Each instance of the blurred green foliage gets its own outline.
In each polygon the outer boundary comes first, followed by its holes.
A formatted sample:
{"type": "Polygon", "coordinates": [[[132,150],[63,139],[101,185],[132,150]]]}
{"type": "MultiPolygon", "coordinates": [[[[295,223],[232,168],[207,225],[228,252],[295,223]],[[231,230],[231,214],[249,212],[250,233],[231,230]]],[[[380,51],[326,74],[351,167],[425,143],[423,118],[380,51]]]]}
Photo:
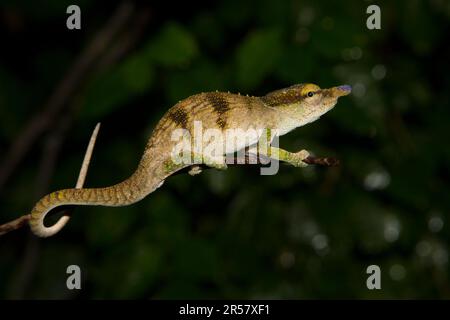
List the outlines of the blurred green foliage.
{"type": "MultiPolygon", "coordinates": [[[[60,149],[48,189],[39,191],[39,164],[46,155],[45,142],[54,126],[40,138],[0,194],[1,222],[29,211],[36,200],[46,192],[73,186],[90,133],[98,120],[103,123],[88,177],[87,186],[107,186],[127,177],[135,167],[152,129],[163,113],[177,101],[200,91],[220,90],[260,95],[295,83],[314,82],[324,87],[347,83],[353,86],[352,96],[341,99],[336,108],[316,122],[281,138],[281,145],[288,150],[308,149],[316,154],[341,158],[340,168],[311,167],[304,169],[282,166],[276,176],[260,176],[258,167],[229,168],[226,172],[208,171],[194,177],[183,175],[172,177],[157,191],[133,206],[121,208],[77,207],[70,223],[56,236],[43,240],[30,240],[27,229],[0,238],[0,298],[428,298],[450,298],[448,250],[450,241],[449,98],[450,80],[448,39],[450,8],[445,0],[381,2],[382,30],[368,30],[365,26],[367,1],[334,2],[326,1],[247,1],[229,0],[201,6],[184,5],[176,10],[150,4],[151,16],[137,43],[120,61],[94,71],[73,100],[76,112],[60,149]],[[69,291],[65,287],[67,265],[79,264],[83,273],[82,291],[69,291]],[[372,263],[382,267],[382,291],[366,289],[366,269],[372,263]]],[[[65,30],[67,0],[55,2],[50,6],[26,0],[5,2],[0,9],[3,41],[0,68],[0,151],[1,159],[31,116],[40,112],[59,80],[115,8],[87,0],[79,2],[82,12],[82,31],[65,30]]]]}

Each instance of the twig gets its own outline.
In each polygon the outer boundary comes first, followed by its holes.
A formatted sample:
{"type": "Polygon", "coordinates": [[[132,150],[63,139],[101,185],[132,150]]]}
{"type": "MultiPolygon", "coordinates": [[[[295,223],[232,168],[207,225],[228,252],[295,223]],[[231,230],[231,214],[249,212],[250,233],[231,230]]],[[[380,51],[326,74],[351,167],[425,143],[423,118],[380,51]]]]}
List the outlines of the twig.
{"type": "Polygon", "coordinates": [[[79,174],[79,176],[75,188],[79,189],[83,187],[88,170],[96,140],[97,138],[101,123],[97,123],[97,124],[91,136],[83,161],[79,174]]]}
{"type": "MultiPolygon", "coordinates": [[[[92,134],[86,151],[75,188],[82,188],[84,184],[90,162],[95,144],[96,140],[100,127],[100,123],[98,123],[95,128],[92,134]]],[[[30,214],[27,214],[7,223],[0,225],[0,236],[12,231],[16,230],[28,224],[30,218],[30,214]]],[[[71,211],[69,210],[65,210],[61,218],[64,222],[64,225],[69,220],[71,211]]]]}
{"type": "Polygon", "coordinates": [[[30,219],[30,214],[28,214],[20,217],[14,220],[9,222],[2,225],[0,225],[0,236],[10,232],[18,229],[28,224],[28,222],[30,219]]]}
{"type": "Polygon", "coordinates": [[[310,156],[304,160],[302,161],[308,164],[325,166],[330,167],[338,166],[341,164],[340,163],[339,159],[334,158],[330,157],[316,157],[310,156]]]}
{"type": "MultiPolygon", "coordinates": [[[[262,154],[258,155],[252,152],[247,152],[247,150],[243,156],[231,157],[226,159],[227,166],[257,165],[264,165],[268,164],[272,160],[277,161],[279,160],[272,159],[262,154]]],[[[316,157],[310,156],[302,161],[311,165],[318,165],[328,167],[332,167],[339,166],[340,162],[338,159],[330,157],[316,157]]],[[[200,167],[202,171],[213,168],[202,164],[195,164],[179,171],[172,175],[176,175],[183,174],[190,171],[193,167],[200,167]]]]}
{"type": "MultiPolygon", "coordinates": [[[[256,164],[259,165],[263,164],[268,164],[272,160],[277,161],[261,154],[258,155],[250,152],[246,152],[244,157],[237,157],[229,163],[227,162],[228,165],[256,164]]],[[[316,157],[310,156],[302,161],[311,165],[317,165],[324,166],[328,167],[339,166],[340,163],[338,159],[330,157],[316,157]]],[[[281,159],[280,162],[284,162],[281,159]]]]}
{"type": "MultiPolygon", "coordinates": [[[[79,189],[83,187],[87,173],[94,147],[100,127],[100,123],[98,123],[95,128],[91,136],[89,144],[86,151],[75,188],[79,189]]],[[[256,164],[260,165],[268,162],[270,159],[261,155],[259,157],[253,153],[246,152],[244,156],[233,159],[233,162],[227,165],[241,165],[256,164]]],[[[0,226],[0,236],[9,232],[20,228],[27,224],[31,216],[28,214],[0,226]]],[[[314,165],[329,166],[339,166],[339,160],[331,157],[316,157],[310,156],[303,161],[303,162],[314,165]]],[[[71,210],[65,210],[61,219],[65,225],[70,218],[71,210]]],[[[187,168],[177,173],[183,173],[189,170],[191,168],[187,168]]],[[[208,167],[201,165],[204,170],[210,167],[208,167]]]]}

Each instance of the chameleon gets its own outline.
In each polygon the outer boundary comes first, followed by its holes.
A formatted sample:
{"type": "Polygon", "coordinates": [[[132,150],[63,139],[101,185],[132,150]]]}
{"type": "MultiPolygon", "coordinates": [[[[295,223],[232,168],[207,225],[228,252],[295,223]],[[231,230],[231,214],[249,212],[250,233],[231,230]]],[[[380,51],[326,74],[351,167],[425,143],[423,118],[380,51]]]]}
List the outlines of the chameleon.
{"type": "MultiPolygon", "coordinates": [[[[141,159],[133,173],[125,180],[114,185],[102,188],[75,188],[56,191],[46,195],[36,203],[30,214],[29,225],[32,233],[40,237],[49,237],[60,231],[68,220],[60,218],[54,225],[48,227],[44,225],[44,220],[48,212],[59,206],[73,205],[125,206],[138,202],[161,186],[167,177],[184,168],[191,167],[190,175],[201,173],[199,166],[192,166],[192,163],[174,163],[172,151],[175,145],[171,134],[177,129],[183,129],[192,134],[195,121],[200,121],[205,128],[213,128],[222,132],[228,129],[272,129],[278,137],[316,120],[335,106],[339,97],[349,95],[352,86],[344,85],[322,89],[317,85],[309,83],[295,85],[271,92],[263,96],[252,96],[222,92],[206,92],[194,95],[180,101],[168,110],[156,125],[147,143],[141,159]]],[[[276,155],[277,159],[288,163],[296,167],[302,167],[307,165],[304,161],[310,154],[305,149],[294,153],[269,145],[268,150],[269,155],[276,155]]],[[[224,150],[223,154],[212,157],[204,156],[201,152],[194,155],[195,159],[200,159],[203,165],[221,170],[227,169],[226,153],[235,152],[259,141],[253,140],[237,146],[231,150],[224,150]]]]}

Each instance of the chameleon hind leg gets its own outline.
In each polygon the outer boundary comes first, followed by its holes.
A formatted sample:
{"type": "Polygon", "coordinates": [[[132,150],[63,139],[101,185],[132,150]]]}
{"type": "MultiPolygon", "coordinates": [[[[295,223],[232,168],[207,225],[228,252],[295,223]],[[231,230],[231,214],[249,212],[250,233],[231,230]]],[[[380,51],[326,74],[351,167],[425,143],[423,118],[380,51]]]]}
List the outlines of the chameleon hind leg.
{"type": "Polygon", "coordinates": [[[202,171],[202,167],[199,165],[193,165],[188,172],[189,175],[194,176],[200,174],[202,171]]]}

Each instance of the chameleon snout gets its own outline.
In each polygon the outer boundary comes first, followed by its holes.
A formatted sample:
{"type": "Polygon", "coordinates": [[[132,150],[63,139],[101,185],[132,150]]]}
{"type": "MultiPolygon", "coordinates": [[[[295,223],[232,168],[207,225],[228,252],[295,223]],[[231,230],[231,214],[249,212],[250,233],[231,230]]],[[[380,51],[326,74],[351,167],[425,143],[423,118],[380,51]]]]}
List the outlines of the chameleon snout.
{"type": "Polygon", "coordinates": [[[334,95],[338,97],[343,96],[345,96],[351,93],[352,89],[350,85],[342,85],[340,86],[334,87],[333,90],[332,89],[334,95]]]}

